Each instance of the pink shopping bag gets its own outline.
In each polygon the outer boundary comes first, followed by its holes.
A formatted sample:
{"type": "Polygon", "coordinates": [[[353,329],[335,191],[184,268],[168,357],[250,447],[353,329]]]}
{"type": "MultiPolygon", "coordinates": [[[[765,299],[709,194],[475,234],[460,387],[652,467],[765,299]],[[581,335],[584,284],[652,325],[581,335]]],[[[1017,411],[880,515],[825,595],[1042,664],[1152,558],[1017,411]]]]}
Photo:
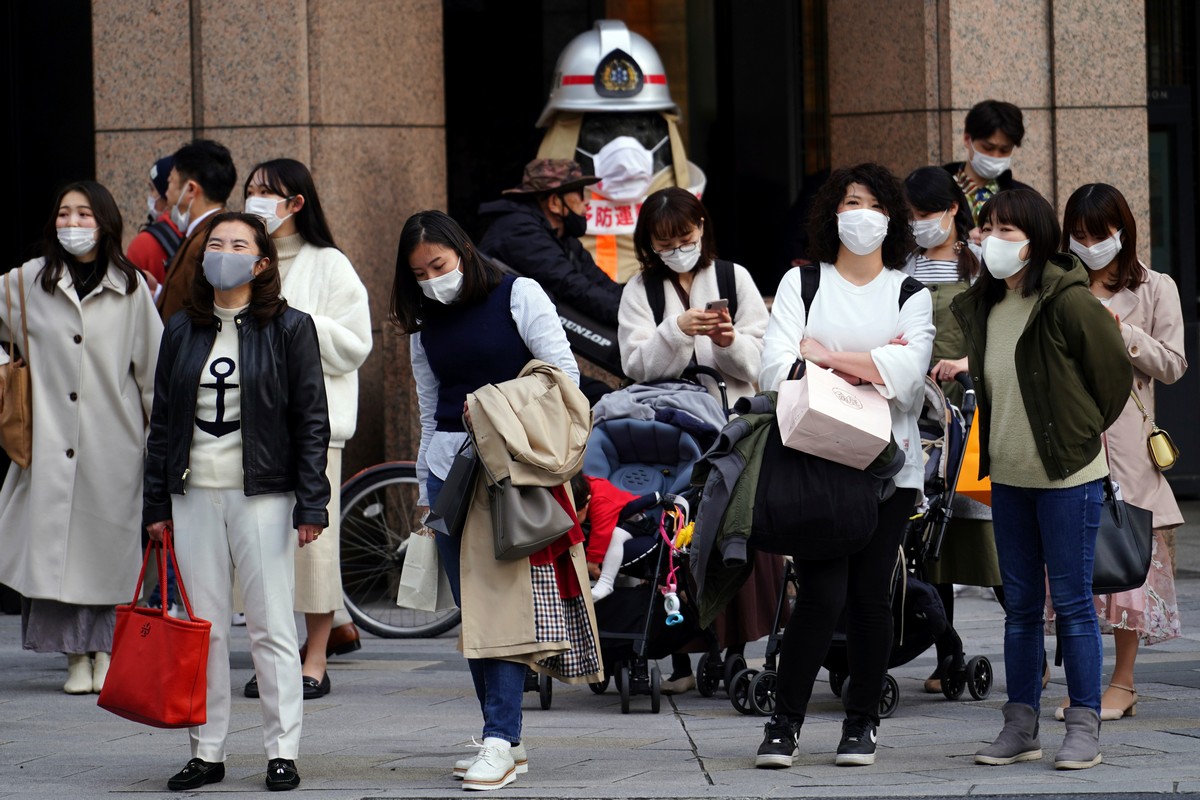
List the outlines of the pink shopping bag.
{"type": "Polygon", "coordinates": [[[802,379],[782,382],[777,399],[777,416],[783,443],[788,447],[858,469],[866,469],[891,441],[891,419],[888,401],[870,384],[852,385],[830,371],[808,362],[802,379]]]}

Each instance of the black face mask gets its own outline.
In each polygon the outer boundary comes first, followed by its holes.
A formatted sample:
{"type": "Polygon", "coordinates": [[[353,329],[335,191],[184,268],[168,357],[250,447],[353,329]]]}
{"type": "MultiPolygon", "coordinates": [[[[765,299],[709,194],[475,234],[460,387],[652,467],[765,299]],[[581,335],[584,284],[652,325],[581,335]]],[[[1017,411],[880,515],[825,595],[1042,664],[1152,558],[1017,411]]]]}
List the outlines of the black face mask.
{"type": "Polygon", "coordinates": [[[586,234],[587,226],[587,220],[585,216],[574,212],[567,204],[565,199],[560,196],[565,213],[562,217],[564,227],[563,228],[564,235],[576,238],[580,238],[586,234]]]}

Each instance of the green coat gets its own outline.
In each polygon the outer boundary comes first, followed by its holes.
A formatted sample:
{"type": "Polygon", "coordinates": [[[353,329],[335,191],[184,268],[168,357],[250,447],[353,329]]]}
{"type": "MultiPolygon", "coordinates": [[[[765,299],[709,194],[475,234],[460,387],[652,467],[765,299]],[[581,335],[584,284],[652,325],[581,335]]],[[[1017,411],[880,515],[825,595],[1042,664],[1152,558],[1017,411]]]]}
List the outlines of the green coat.
{"type": "MultiPolygon", "coordinates": [[[[1121,415],[1132,385],[1132,370],[1119,328],[1109,313],[1089,292],[1087,270],[1074,255],[1055,253],[1045,265],[1037,300],[1016,346],[1016,368],[1022,399],[1046,474],[1052,479],[1063,480],[1093,461],[1101,450],[1100,435],[1121,415]]],[[[964,332],[970,371],[978,398],[981,449],[980,478],[989,475],[989,428],[991,407],[983,372],[989,307],[985,304],[984,293],[991,280],[986,277],[953,300],[951,307],[964,332]]]]}

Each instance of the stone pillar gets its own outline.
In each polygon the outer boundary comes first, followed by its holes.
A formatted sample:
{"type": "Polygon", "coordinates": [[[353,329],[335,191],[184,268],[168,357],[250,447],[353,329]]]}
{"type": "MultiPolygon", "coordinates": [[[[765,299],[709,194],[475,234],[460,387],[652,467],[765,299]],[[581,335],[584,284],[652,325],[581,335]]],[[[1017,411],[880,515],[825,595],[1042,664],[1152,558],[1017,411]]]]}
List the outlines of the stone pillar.
{"type": "Polygon", "coordinates": [[[1143,259],[1149,254],[1148,143],[1146,104],[1144,4],[1117,0],[1015,0],[1003,4],[987,0],[830,0],[828,19],[832,161],[834,167],[875,159],[902,177],[917,166],[964,160],[962,130],[966,112],[977,102],[990,98],[1012,102],[1023,109],[1027,136],[1014,155],[1014,177],[1043,193],[1060,212],[1073,189],[1086,182],[1109,182],[1125,194],[1138,222],[1143,259]]]}
{"type": "Polygon", "coordinates": [[[395,334],[386,319],[400,227],[409,214],[425,208],[445,207],[446,174],[440,4],[435,0],[196,0],[189,3],[161,3],[154,0],[113,0],[93,5],[96,112],[97,178],[113,191],[129,223],[143,218],[149,164],[197,135],[215,139],[230,147],[240,174],[229,206],[239,209],[246,172],[258,161],[289,156],[310,165],[335,239],[358,270],[370,294],[375,348],[360,372],[358,431],[346,451],[345,474],[384,459],[416,458],[419,424],[408,361],[407,340],[395,334]]]}

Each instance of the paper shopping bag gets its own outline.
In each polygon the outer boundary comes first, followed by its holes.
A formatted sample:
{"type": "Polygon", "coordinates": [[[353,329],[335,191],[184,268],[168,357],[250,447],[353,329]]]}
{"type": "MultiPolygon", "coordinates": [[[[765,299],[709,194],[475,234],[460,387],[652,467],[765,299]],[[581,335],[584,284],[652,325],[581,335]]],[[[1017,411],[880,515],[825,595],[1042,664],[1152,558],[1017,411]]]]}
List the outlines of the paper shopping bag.
{"type": "Polygon", "coordinates": [[[956,486],[956,493],[973,499],[988,505],[991,505],[991,488],[990,477],[978,478],[980,463],[980,438],[978,422],[978,410],[976,409],[972,422],[956,486]]]}
{"type": "Polygon", "coordinates": [[[808,362],[802,379],[782,382],[777,399],[777,415],[782,441],[788,447],[858,469],[867,469],[891,441],[891,417],[888,401],[870,384],[853,386],[830,371],[808,362]]]}
{"type": "Polygon", "coordinates": [[[434,612],[455,607],[447,575],[441,568],[436,543],[434,537],[415,534],[408,538],[399,584],[397,605],[421,611],[434,612]]]}

